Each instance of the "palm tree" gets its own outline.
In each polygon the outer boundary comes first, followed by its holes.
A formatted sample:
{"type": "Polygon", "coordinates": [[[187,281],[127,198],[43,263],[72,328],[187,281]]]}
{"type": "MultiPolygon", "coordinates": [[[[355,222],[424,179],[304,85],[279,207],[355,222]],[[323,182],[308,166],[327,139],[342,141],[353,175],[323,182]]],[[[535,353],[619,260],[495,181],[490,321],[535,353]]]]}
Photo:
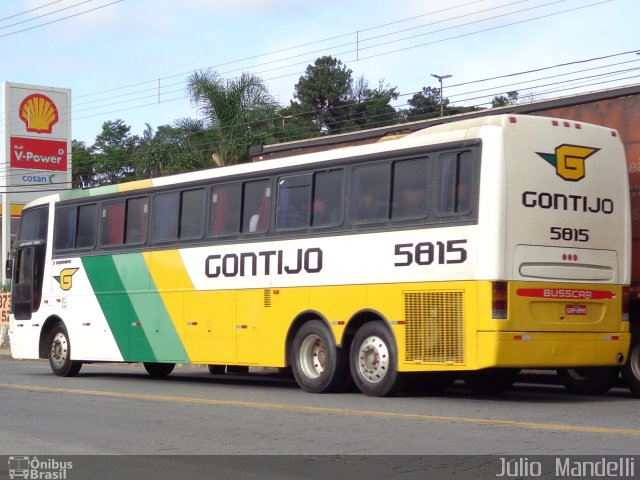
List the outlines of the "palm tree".
{"type": "Polygon", "coordinates": [[[238,78],[226,81],[213,71],[200,71],[192,74],[188,79],[188,92],[192,102],[197,106],[205,118],[212,143],[212,160],[219,166],[234,164],[249,160],[250,146],[270,140],[269,131],[273,129],[275,113],[279,107],[260,78],[251,74],[244,73],[238,78]]]}

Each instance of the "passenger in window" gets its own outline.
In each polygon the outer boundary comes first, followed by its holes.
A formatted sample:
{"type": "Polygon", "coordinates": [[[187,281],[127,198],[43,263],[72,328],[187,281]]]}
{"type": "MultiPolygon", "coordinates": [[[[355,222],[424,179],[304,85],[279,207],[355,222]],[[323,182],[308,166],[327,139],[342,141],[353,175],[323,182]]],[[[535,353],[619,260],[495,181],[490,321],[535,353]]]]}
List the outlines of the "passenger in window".
{"type": "Polygon", "coordinates": [[[405,189],[401,192],[400,204],[397,213],[394,217],[402,216],[409,217],[423,216],[426,214],[428,205],[427,200],[426,189],[422,186],[412,186],[405,189]]]}
{"type": "Polygon", "coordinates": [[[386,218],[386,205],[376,199],[373,193],[366,193],[361,196],[355,218],[357,220],[374,220],[386,218]]]}
{"type": "Polygon", "coordinates": [[[326,200],[322,198],[315,198],[313,204],[313,226],[319,226],[326,225],[331,223],[331,213],[328,208],[326,200]]]}

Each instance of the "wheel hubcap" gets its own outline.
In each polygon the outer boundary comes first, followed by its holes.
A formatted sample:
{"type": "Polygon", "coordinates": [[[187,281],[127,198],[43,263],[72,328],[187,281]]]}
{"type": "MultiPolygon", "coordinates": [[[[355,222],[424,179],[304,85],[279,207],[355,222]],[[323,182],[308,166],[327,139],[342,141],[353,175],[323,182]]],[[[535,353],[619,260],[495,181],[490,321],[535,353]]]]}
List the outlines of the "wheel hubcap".
{"type": "Polygon", "coordinates": [[[65,335],[59,332],[55,336],[52,343],[51,350],[51,359],[54,365],[58,368],[62,368],[67,361],[68,353],[68,344],[67,339],[65,335]]]}
{"type": "Polygon", "coordinates": [[[305,376],[309,378],[317,378],[324,372],[327,361],[327,345],[318,335],[310,335],[303,340],[300,350],[299,359],[301,369],[305,376]]]}
{"type": "Polygon", "coordinates": [[[376,336],[370,336],[364,340],[360,346],[358,353],[358,363],[359,371],[363,378],[372,383],[376,383],[384,379],[388,371],[389,365],[389,352],[387,346],[383,340],[376,336]]]}

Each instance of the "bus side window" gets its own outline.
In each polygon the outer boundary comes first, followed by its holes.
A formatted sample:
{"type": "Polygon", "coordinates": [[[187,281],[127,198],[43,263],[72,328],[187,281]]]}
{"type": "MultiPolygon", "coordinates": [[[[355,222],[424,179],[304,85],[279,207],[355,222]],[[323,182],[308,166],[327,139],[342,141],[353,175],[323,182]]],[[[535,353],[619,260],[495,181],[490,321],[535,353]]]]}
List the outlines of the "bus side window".
{"type": "Polygon", "coordinates": [[[241,184],[233,184],[231,185],[213,186],[211,197],[210,230],[210,235],[220,235],[237,234],[240,230],[241,208],[241,184]]]}
{"type": "Polygon", "coordinates": [[[120,201],[106,202],[102,205],[101,212],[101,244],[107,246],[113,246],[122,245],[124,242],[124,227],[125,205],[125,200],[120,201]]]}
{"type": "Polygon", "coordinates": [[[78,218],[76,231],[75,248],[89,248],[95,246],[97,223],[97,204],[91,204],[89,205],[79,205],[77,214],[78,218]]]}
{"type": "Polygon", "coordinates": [[[311,174],[307,174],[281,178],[278,183],[277,200],[277,218],[276,227],[279,229],[294,229],[307,228],[309,225],[310,207],[311,185],[311,174]]]}
{"type": "Polygon", "coordinates": [[[178,237],[178,223],[179,201],[179,192],[169,192],[156,195],[153,198],[152,228],[152,238],[154,242],[176,241],[178,237]]]}
{"type": "Polygon", "coordinates": [[[127,218],[126,222],[125,243],[128,244],[139,244],[146,243],[148,218],[148,197],[131,198],[127,200],[127,218]]]}
{"type": "Polygon", "coordinates": [[[180,239],[197,239],[202,238],[204,231],[204,208],[205,190],[201,187],[200,189],[188,190],[181,192],[180,216],[179,233],[180,239]]]}
{"type": "Polygon", "coordinates": [[[438,160],[439,189],[438,202],[438,212],[442,215],[461,215],[468,214],[471,210],[473,206],[472,202],[473,186],[473,154],[469,151],[455,152],[442,154],[438,160]]]}
{"type": "Polygon", "coordinates": [[[74,238],[76,227],[76,220],[77,206],[62,208],[57,209],[56,213],[54,229],[54,249],[59,250],[70,249],[74,247],[74,238]]]}
{"type": "Polygon", "coordinates": [[[344,170],[333,170],[325,172],[318,172],[314,174],[313,185],[313,196],[311,225],[314,227],[337,225],[341,224],[343,219],[343,212],[344,170]]]}
{"type": "Polygon", "coordinates": [[[270,220],[269,216],[270,212],[270,204],[271,190],[270,181],[266,180],[261,181],[247,182],[244,183],[242,214],[242,232],[249,232],[262,233],[267,231],[269,226],[270,220]]]}
{"type": "Polygon", "coordinates": [[[356,222],[360,223],[380,221],[388,219],[389,205],[390,177],[391,164],[379,164],[375,165],[359,166],[354,168],[353,172],[351,192],[351,219],[356,222]]]}
{"type": "Polygon", "coordinates": [[[425,218],[429,211],[430,161],[426,159],[407,160],[395,162],[394,166],[392,198],[392,219],[413,218],[425,218]]]}

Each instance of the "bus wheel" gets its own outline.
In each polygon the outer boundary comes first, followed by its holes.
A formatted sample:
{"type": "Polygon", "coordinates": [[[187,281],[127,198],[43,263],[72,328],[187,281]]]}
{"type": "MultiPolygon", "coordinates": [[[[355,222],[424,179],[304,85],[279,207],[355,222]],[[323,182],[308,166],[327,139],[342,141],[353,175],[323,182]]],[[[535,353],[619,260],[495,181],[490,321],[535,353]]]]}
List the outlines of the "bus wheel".
{"type": "Polygon", "coordinates": [[[640,397],[640,331],[632,333],[632,342],[626,364],[622,367],[622,374],[626,385],[634,395],[640,397]]]}
{"type": "Polygon", "coordinates": [[[329,330],[321,320],[313,320],[304,324],[295,335],[292,345],[292,359],[291,364],[294,377],[301,388],[308,392],[315,393],[325,393],[337,391],[345,382],[345,378],[348,373],[344,351],[336,346],[329,330]]]}
{"type": "Polygon", "coordinates": [[[556,369],[561,382],[569,392],[582,395],[596,395],[605,393],[614,385],[619,376],[620,372],[618,367],[583,367],[579,368],[568,368],[556,369]]]}
{"type": "Polygon", "coordinates": [[[58,323],[53,329],[50,337],[49,362],[53,373],[59,376],[66,377],[72,377],[78,374],[82,366],[82,362],[71,360],[71,350],[70,343],[67,331],[65,327],[62,323],[58,323]]]}
{"type": "Polygon", "coordinates": [[[220,375],[224,374],[226,370],[226,366],[224,365],[219,365],[209,364],[208,367],[209,373],[212,375],[220,375]]]}
{"type": "Polygon", "coordinates": [[[361,392],[370,396],[391,396],[396,394],[404,385],[406,377],[397,371],[397,351],[393,337],[385,325],[379,322],[371,322],[362,326],[357,332],[352,343],[350,353],[350,365],[352,377],[356,385],[361,392]]]}
{"type": "Polygon", "coordinates": [[[175,368],[175,363],[161,363],[143,362],[144,367],[150,376],[157,378],[168,376],[175,368]]]}
{"type": "Polygon", "coordinates": [[[485,395],[499,395],[512,387],[516,380],[520,370],[515,368],[489,368],[467,373],[464,377],[465,384],[473,391],[478,394],[485,395]]]}

